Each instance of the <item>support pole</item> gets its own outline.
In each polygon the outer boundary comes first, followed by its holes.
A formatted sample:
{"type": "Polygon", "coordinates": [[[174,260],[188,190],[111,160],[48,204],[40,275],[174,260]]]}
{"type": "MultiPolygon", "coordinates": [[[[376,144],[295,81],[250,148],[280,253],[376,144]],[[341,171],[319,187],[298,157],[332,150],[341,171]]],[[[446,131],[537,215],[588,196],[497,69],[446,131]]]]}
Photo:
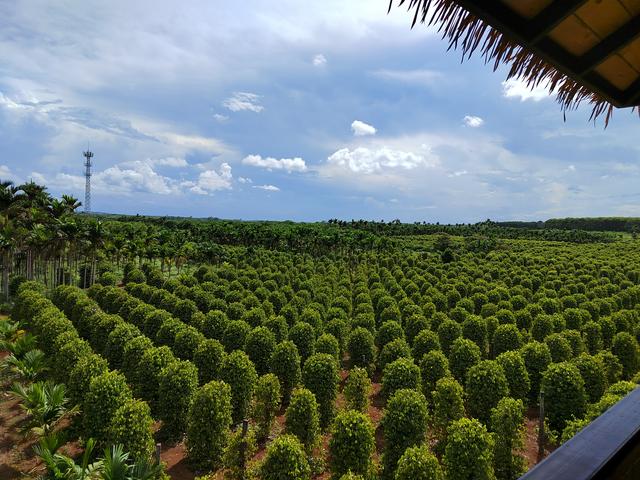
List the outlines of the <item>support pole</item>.
{"type": "Polygon", "coordinates": [[[539,417],[538,440],[538,459],[541,460],[544,456],[545,432],[545,422],[544,399],[544,392],[545,391],[541,390],[539,396],[539,417]]]}
{"type": "Polygon", "coordinates": [[[161,443],[156,443],[155,452],[155,460],[157,465],[160,465],[161,461],[161,443]]]}
{"type": "Polygon", "coordinates": [[[248,419],[243,419],[242,424],[242,439],[240,447],[241,453],[241,461],[242,479],[246,478],[246,461],[247,461],[246,457],[247,443],[246,438],[248,431],[248,427],[249,423],[248,419]]]}

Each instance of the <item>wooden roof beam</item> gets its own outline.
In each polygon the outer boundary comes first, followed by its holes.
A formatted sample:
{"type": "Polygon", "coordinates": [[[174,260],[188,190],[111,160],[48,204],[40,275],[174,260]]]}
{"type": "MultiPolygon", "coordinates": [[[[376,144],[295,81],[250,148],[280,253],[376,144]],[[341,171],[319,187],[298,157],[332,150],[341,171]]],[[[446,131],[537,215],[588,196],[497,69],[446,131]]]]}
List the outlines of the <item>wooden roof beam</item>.
{"type": "Polygon", "coordinates": [[[535,43],[552,31],[558,25],[569,16],[575,13],[577,9],[589,0],[564,0],[553,2],[529,21],[529,25],[527,29],[527,38],[530,43],[535,43]]]}
{"type": "Polygon", "coordinates": [[[640,15],[638,15],[612,33],[590,50],[585,53],[577,60],[576,72],[583,75],[594,68],[611,55],[623,48],[637,38],[640,34],[640,15]]]}

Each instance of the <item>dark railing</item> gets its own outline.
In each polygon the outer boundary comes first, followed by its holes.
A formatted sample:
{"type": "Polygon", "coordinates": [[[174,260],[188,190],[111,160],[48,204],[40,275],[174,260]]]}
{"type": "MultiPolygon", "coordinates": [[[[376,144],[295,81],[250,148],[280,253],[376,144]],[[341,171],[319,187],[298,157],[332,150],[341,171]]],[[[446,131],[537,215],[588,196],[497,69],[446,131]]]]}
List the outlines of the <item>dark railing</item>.
{"type": "Polygon", "coordinates": [[[606,411],[519,479],[521,480],[640,480],[640,388],[636,388],[624,398],[606,411]]]}

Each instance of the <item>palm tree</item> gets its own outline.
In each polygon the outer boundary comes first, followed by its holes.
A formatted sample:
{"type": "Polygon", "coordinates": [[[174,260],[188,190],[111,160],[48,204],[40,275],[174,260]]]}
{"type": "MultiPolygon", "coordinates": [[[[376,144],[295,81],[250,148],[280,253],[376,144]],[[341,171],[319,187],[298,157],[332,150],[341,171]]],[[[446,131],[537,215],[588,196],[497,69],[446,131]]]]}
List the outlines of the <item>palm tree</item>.
{"type": "Polygon", "coordinates": [[[11,392],[22,401],[20,405],[29,417],[22,430],[27,434],[32,434],[38,436],[44,436],[52,432],[62,419],[74,414],[78,411],[77,407],[68,408],[68,399],[66,395],[66,388],[64,384],[56,384],[50,381],[32,383],[27,386],[17,383],[12,384],[11,392]]]}
{"type": "Polygon", "coordinates": [[[12,354],[6,358],[4,360],[1,365],[2,370],[7,371],[13,376],[17,376],[28,381],[35,381],[47,368],[47,362],[44,354],[41,350],[35,349],[27,352],[21,357],[12,354]]]}

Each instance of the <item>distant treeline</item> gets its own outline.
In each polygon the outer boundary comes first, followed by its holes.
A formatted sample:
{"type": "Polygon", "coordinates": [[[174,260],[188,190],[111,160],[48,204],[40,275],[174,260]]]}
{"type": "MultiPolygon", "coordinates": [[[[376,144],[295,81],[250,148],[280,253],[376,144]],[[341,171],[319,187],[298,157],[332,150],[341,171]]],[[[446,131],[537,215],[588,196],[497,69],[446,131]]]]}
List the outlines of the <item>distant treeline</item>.
{"type": "Polygon", "coordinates": [[[513,221],[493,222],[497,226],[508,228],[533,229],[548,229],[571,230],[613,232],[636,232],[640,231],[640,218],[630,217],[586,217],[582,218],[572,218],[550,219],[546,221],[527,222],[525,221],[513,221]]]}

